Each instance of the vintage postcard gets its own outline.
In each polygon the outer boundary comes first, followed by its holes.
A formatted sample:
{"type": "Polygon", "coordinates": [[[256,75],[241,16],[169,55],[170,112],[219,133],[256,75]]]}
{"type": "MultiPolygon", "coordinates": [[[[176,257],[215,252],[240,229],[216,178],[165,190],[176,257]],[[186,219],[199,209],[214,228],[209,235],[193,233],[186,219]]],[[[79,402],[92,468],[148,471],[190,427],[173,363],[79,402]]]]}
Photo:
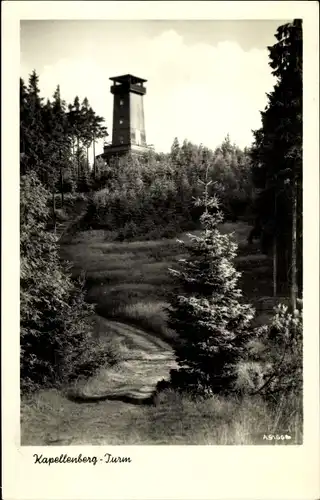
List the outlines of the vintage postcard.
{"type": "Polygon", "coordinates": [[[55,2],[3,2],[3,191],[3,338],[3,495],[5,500],[32,499],[284,499],[319,499],[319,42],[318,4],[314,2],[55,2]]]}

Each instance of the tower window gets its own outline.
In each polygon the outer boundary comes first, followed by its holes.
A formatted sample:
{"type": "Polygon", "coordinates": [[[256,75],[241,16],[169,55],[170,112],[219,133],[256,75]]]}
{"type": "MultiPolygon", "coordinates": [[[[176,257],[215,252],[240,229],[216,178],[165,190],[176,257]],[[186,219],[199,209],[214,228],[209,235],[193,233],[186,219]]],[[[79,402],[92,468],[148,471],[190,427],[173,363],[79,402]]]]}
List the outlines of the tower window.
{"type": "Polygon", "coordinates": [[[123,123],[123,119],[120,119],[119,122],[120,125],[124,124],[123,123]]]}
{"type": "Polygon", "coordinates": [[[122,99],[120,99],[120,106],[123,106],[124,104],[124,100],[122,99]]]}
{"type": "Polygon", "coordinates": [[[123,136],[119,136],[119,140],[120,144],[123,144],[124,140],[123,136]]]}

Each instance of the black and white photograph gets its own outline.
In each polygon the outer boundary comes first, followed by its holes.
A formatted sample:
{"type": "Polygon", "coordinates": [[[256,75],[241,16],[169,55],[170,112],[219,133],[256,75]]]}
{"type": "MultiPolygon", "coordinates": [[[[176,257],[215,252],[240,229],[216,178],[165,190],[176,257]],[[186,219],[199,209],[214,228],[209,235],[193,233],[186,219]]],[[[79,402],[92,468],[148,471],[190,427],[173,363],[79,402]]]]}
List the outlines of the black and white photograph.
{"type": "Polygon", "coordinates": [[[281,21],[21,21],[20,137],[21,295],[21,443],[27,445],[177,445],[301,444],[303,440],[302,381],[302,119],[303,25],[300,18],[281,21]]]}
{"type": "Polygon", "coordinates": [[[305,87],[306,30],[303,15],[257,18],[184,18],[182,10],[179,18],[85,18],[78,16],[76,6],[90,2],[55,2],[75,6],[74,18],[54,16],[53,2],[38,2],[51,5],[51,17],[19,19],[19,132],[19,295],[19,409],[19,449],[32,450],[29,466],[50,475],[54,467],[77,467],[77,471],[102,467],[126,471],[145,449],[160,450],[214,449],[219,461],[219,450],[260,449],[264,453],[289,447],[293,453],[302,448],[311,433],[306,435],[305,302],[310,300],[310,289],[306,288],[306,209],[310,224],[310,206],[305,201],[305,175],[317,182],[317,163],[306,162],[305,87]]]}

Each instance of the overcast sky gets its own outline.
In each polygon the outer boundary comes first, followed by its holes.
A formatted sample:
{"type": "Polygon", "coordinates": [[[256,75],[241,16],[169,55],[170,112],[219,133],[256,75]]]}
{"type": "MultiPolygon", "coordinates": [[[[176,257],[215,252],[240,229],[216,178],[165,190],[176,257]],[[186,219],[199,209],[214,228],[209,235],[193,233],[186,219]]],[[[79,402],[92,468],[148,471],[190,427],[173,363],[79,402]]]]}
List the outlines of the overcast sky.
{"type": "Polygon", "coordinates": [[[197,144],[202,143],[212,148],[216,147],[229,132],[232,141],[242,147],[249,146],[252,141],[252,130],[260,127],[260,112],[266,105],[266,93],[272,89],[274,82],[268,62],[267,45],[274,45],[276,28],[287,21],[128,21],[21,21],[21,76],[26,80],[34,68],[40,76],[41,95],[46,98],[51,97],[57,85],[60,84],[62,96],[69,103],[77,95],[82,99],[87,97],[95,111],[104,117],[111,137],[113,97],[110,92],[109,77],[129,73],[147,79],[147,93],[144,100],[147,142],[154,145],[158,151],[168,151],[175,136],[182,140],[186,138],[197,144]]]}

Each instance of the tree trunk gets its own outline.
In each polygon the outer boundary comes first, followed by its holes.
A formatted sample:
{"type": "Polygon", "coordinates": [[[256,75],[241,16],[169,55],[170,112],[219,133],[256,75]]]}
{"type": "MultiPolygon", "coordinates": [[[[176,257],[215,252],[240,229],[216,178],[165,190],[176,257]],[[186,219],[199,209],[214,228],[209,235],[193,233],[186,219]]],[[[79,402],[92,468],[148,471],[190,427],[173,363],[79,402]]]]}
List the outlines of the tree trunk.
{"type": "Polygon", "coordinates": [[[273,296],[276,297],[277,295],[277,242],[276,235],[274,235],[273,240],[273,296]]]}
{"type": "Polygon", "coordinates": [[[297,201],[296,178],[294,174],[292,189],[292,225],[291,248],[291,304],[293,312],[296,308],[297,292],[297,201]]]}
{"type": "Polygon", "coordinates": [[[296,187],[297,195],[297,293],[299,298],[302,298],[303,292],[303,232],[302,234],[303,228],[303,222],[302,217],[303,219],[302,208],[302,193],[301,184],[297,181],[296,187]]]}
{"type": "Polygon", "coordinates": [[[53,207],[52,205],[53,211],[53,224],[54,234],[56,231],[56,214],[55,197],[55,190],[53,187],[52,195],[52,199],[53,207]]]}
{"type": "Polygon", "coordinates": [[[63,170],[61,166],[60,168],[60,179],[61,195],[61,205],[63,208],[64,202],[64,195],[63,188],[64,190],[63,179],[63,170]]]}
{"type": "Polygon", "coordinates": [[[61,147],[59,150],[60,172],[60,183],[61,201],[61,207],[63,207],[64,203],[63,183],[63,170],[61,160],[61,147]]]}
{"type": "Polygon", "coordinates": [[[93,175],[95,181],[96,178],[96,168],[95,151],[95,136],[93,139],[93,175]]]}
{"type": "Polygon", "coordinates": [[[274,199],[274,227],[273,232],[274,230],[273,239],[273,296],[276,297],[277,295],[277,191],[275,188],[274,199]]]}
{"type": "Polygon", "coordinates": [[[80,159],[79,142],[79,137],[77,137],[77,165],[78,175],[77,173],[78,177],[78,183],[80,180],[80,159]]]}

